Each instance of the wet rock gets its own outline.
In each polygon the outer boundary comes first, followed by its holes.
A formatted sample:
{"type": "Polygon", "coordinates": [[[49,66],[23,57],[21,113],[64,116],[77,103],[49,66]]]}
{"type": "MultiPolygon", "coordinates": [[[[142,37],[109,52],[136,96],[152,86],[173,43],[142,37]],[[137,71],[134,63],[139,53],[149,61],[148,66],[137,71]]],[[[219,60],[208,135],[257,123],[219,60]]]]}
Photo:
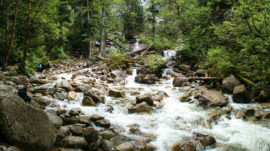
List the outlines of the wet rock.
{"type": "MultiPolygon", "coordinates": [[[[45,112],[34,108],[32,106],[28,105],[20,98],[14,95],[3,97],[0,98],[0,118],[1,126],[0,124],[1,131],[3,135],[10,144],[16,144],[16,146],[23,148],[27,150],[47,150],[51,148],[54,143],[56,139],[56,132],[53,125],[50,121],[48,117],[45,112]]],[[[2,95],[1,91],[0,95],[2,95]]]]}
{"type": "Polygon", "coordinates": [[[135,128],[133,127],[129,129],[129,133],[133,134],[140,135],[142,134],[141,130],[139,128],[135,128]]]}
{"type": "Polygon", "coordinates": [[[96,106],[96,104],[92,98],[86,96],[86,97],[83,98],[82,103],[83,106],[96,106]]]}
{"type": "Polygon", "coordinates": [[[4,151],[22,151],[20,149],[14,146],[11,146],[9,147],[4,151]]]}
{"type": "Polygon", "coordinates": [[[99,133],[100,135],[100,137],[101,135],[103,139],[108,140],[115,136],[115,134],[113,132],[109,131],[104,131],[99,133]]]}
{"type": "Polygon", "coordinates": [[[92,126],[92,123],[89,116],[79,116],[79,120],[81,124],[86,124],[88,126],[92,126]]]}
{"type": "Polygon", "coordinates": [[[0,97],[4,97],[13,95],[17,95],[17,91],[14,87],[1,84],[0,85],[0,97]]]}
{"type": "Polygon", "coordinates": [[[105,128],[109,128],[111,124],[110,125],[110,121],[105,119],[100,119],[102,120],[98,120],[94,122],[97,126],[104,127],[105,128]]]}
{"type": "Polygon", "coordinates": [[[70,135],[70,130],[69,126],[61,126],[59,130],[61,134],[64,134],[62,135],[66,136],[70,135]]]}
{"type": "Polygon", "coordinates": [[[74,91],[69,91],[66,98],[68,100],[75,100],[77,96],[76,92],[74,91]]]}
{"type": "Polygon", "coordinates": [[[64,94],[60,92],[57,92],[53,94],[53,97],[54,99],[63,100],[66,98],[65,94],[64,94]]]}
{"type": "Polygon", "coordinates": [[[4,151],[8,148],[5,146],[0,145],[0,151],[4,151]]]}
{"type": "Polygon", "coordinates": [[[142,83],[143,81],[143,75],[142,74],[138,74],[135,78],[135,82],[142,83]]]}
{"type": "Polygon", "coordinates": [[[207,70],[200,69],[196,71],[195,76],[202,77],[206,77],[207,75],[207,70]]]}
{"type": "Polygon", "coordinates": [[[64,138],[61,143],[61,146],[71,148],[75,148],[79,149],[83,148],[87,148],[88,143],[87,142],[85,138],[84,137],[74,136],[68,136],[64,137],[64,138]]]}
{"type": "Polygon", "coordinates": [[[227,77],[224,79],[223,78],[222,85],[222,89],[223,93],[227,93],[232,94],[234,90],[235,87],[241,85],[241,82],[233,75],[231,75],[227,77]]]}
{"type": "Polygon", "coordinates": [[[49,112],[46,113],[48,117],[51,122],[56,128],[60,128],[61,125],[63,125],[63,121],[59,116],[58,117],[56,113],[47,113],[49,112]]]}
{"type": "Polygon", "coordinates": [[[159,94],[152,96],[152,100],[155,101],[159,102],[163,100],[163,95],[159,94]]]}
{"type": "Polygon", "coordinates": [[[153,106],[153,102],[154,102],[152,98],[153,95],[149,94],[142,94],[144,95],[137,96],[136,99],[136,103],[139,104],[143,102],[146,102],[148,105],[153,106]]]}
{"type": "Polygon", "coordinates": [[[64,125],[72,125],[80,122],[80,120],[76,117],[69,117],[65,118],[62,118],[64,122],[64,125]]]}
{"type": "Polygon", "coordinates": [[[153,151],[157,150],[157,147],[152,144],[146,144],[146,149],[144,150],[149,151],[153,151]]]}
{"type": "Polygon", "coordinates": [[[253,108],[248,108],[250,109],[246,109],[244,112],[244,113],[246,117],[250,116],[254,116],[255,112],[255,109],[253,108]]]}
{"type": "Polygon", "coordinates": [[[215,144],[216,142],[215,138],[211,136],[198,133],[194,133],[195,139],[196,140],[200,142],[200,143],[204,148],[211,145],[215,144]]]}
{"type": "Polygon", "coordinates": [[[238,119],[245,119],[246,117],[244,111],[245,110],[240,110],[236,112],[235,117],[238,119]]]}
{"type": "Polygon", "coordinates": [[[266,113],[263,115],[263,119],[270,119],[270,112],[266,113]]]}
{"type": "Polygon", "coordinates": [[[250,101],[247,90],[246,89],[245,85],[239,85],[241,86],[236,86],[233,91],[233,101],[237,103],[249,103],[250,101]]]}
{"type": "Polygon", "coordinates": [[[87,96],[91,97],[94,101],[94,102],[99,103],[105,103],[105,98],[98,95],[91,91],[87,91],[89,92],[85,92],[85,96],[87,96]]]}
{"type": "Polygon", "coordinates": [[[73,89],[72,86],[69,81],[65,80],[62,80],[58,85],[57,83],[57,88],[62,88],[67,91],[67,92],[72,90],[73,89]]]}
{"type": "Polygon", "coordinates": [[[104,117],[96,114],[93,115],[89,118],[93,121],[96,121],[104,119],[104,117]]]}
{"type": "Polygon", "coordinates": [[[270,102],[270,90],[268,89],[269,90],[264,89],[266,90],[261,90],[258,96],[255,98],[254,99],[255,102],[270,102]]]}
{"type": "Polygon", "coordinates": [[[80,110],[77,110],[73,109],[69,111],[68,114],[73,117],[76,116],[78,116],[80,114],[80,110]]]}
{"type": "Polygon", "coordinates": [[[120,151],[145,151],[146,147],[146,145],[144,143],[136,141],[133,141],[129,142],[123,143],[117,146],[117,150],[120,151]]]}
{"type": "Polygon", "coordinates": [[[183,95],[179,97],[179,100],[182,102],[189,102],[193,99],[189,98],[192,96],[192,91],[189,91],[183,94],[183,95]]]}
{"type": "Polygon", "coordinates": [[[40,93],[45,94],[47,92],[54,92],[55,90],[55,84],[51,83],[47,83],[49,84],[46,84],[30,88],[29,91],[33,93],[40,93]]]}
{"type": "Polygon", "coordinates": [[[260,111],[256,111],[254,115],[255,119],[259,120],[263,117],[263,113],[260,111]]]}
{"type": "Polygon", "coordinates": [[[188,78],[181,76],[177,76],[179,77],[174,78],[173,82],[173,86],[176,87],[181,87],[185,85],[185,83],[189,82],[188,81],[188,78]]]}
{"type": "Polygon", "coordinates": [[[109,92],[109,96],[119,98],[125,98],[125,92],[121,91],[119,91],[111,89],[109,92]]]}
{"type": "Polygon", "coordinates": [[[176,144],[172,147],[172,151],[197,151],[196,147],[195,146],[192,142],[186,141],[182,141],[176,144]]]}
{"type": "Polygon", "coordinates": [[[153,111],[153,108],[146,103],[147,102],[143,102],[141,103],[136,105],[129,108],[128,107],[128,112],[129,114],[136,113],[149,113],[153,111]]]}
{"type": "Polygon", "coordinates": [[[90,150],[91,151],[96,151],[97,148],[101,145],[102,141],[102,137],[100,135],[97,140],[93,142],[90,142],[88,146],[88,147],[90,150]]]}
{"type": "Polygon", "coordinates": [[[131,75],[132,75],[133,71],[132,69],[127,69],[126,72],[126,74],[131,75]]]}
{"type": "Polygon", "coordinates": [[[157,80],[158,82],[158,77],[154,74],[146,74],[143,78],[143,79],[142,83],[147,84],[154,84],[157,80]]]}
{"type": "Polygon", "coordinates": [[[119,70],[113,70],[111,73],[111,77],[113,78],[120,77],[124,77],[125,75],[125,73],[123,71],[119,70]]]}
{"type": "Polygon", "coordinates": [[[219,106],[221,107],[227,105],[228,101],[228,98],[224,96],[221,92],[213,90],[209,90],[203,89],[205,90],[201,90],[198,92],[197,93],[194,98],[199,100],[199,105],[206,106],[219,106]]]}
{"type": "Polygon", "coordinates": [[[70,130],[71,134],[72,132],[72,135],[77,136],[82,136],[85,128],[86,128],[86,125],[84,124],[73,124],[75,125],[70,125],[70,128],[69,126],[70,130]]]}
{"type": "Polygon", "coordinates": [[[103,140],[101,146],[104,151],[116,151],[116,148],[115,148],[113,143],[112,142],[107,140],[103,140]]]}
{"type": "Polygon", "coordinates": [[[181,64],[183,65],[179,65],[179,70],[186,72],[191,69],[191,66],[189,65],[181,64]]]}
{"type": "Polygon", "coordinates": [[[92,142],[98,140],[98,135],[99,135],[97,131],[92,127],[90,126],[91,127],[87,127],[84,132],[83,135],[87,141],[92,142]]]}
{"type": "Polygon", "coordinates": [[[223,110],[225,111],[225,113],[229,114],[229,112],[230,114],[233,109],[231,105],[227,105],[223,110]]]}

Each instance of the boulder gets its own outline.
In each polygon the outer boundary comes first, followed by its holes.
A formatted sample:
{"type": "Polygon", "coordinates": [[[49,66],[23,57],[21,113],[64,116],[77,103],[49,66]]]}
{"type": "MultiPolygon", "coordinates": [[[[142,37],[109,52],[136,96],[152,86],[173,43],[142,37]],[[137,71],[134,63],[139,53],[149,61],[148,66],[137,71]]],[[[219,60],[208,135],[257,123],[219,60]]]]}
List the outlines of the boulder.
{"type": "Polygon", "coordinates": [[[96,114],[93,115],[89,118],[93,121],[101,120],[105,118],[104,117],[96,114]]]}
{"type": "Polygon", "coordinates": [[[74,148],[78,149],[87,148],[88,144],[88,143],[84,137],[76,136],[66,136],[66,138],[65,136],[61,142],[61,146],[70,148],[74,148]]]}
{"type": "Polygon", "coordinates": [[[11,96],[1,97],[0,100],[0,124],[1,132],[8,142],[26,150],[41,150],[39,151],[47,150],[51,148],[55,142],[56,138],[56,131],[53,125],[44,111],[36,109],[31,106],[26,104],[22,99],[16,96],[12,95],[11,96]]]}
{"type": "Polygon", "coordinates": [[[92,126],[92,123],[89,116],[81,115],[80,117],[79,115],[79,120],[81,124],[86,124],[88,126],[92,126]]]}
{"type": "Polygon", "coordinates": [[[58,88],[62,88],[67,91],[67,92],[72,90],[73,89],[72,86],[69,81],[66,80],[62,80],[57,86],[58,88]]]}
{"type": "Polygon", "coordinates": [[[237,103],[249,103],[250,101],[247,90],[246,89],[245,85],[239,85],[241,86],[236,86],[233,91],[233,101],[237,103]]]}
{"type": "Polygon", "coordinates": [[[1,84],[0,85],[0,98],[7,97],[5,96],[17,95],[17,91],[18,92],[14,87],[1,84]]]}
{"type": "Polygon", "coordinates": [[[66,98],[68,100],[75,100],[77,96],[76,92],[74,91],[69,91],[66,98]]]}
{"type": "Polygon", "coordinates": [[[60,128],[61,125],[63,125],[63,121],[61,117],[60,119],[59,115],[58,117],[56,113],[55,114],[53,113],[48,112],[46,113],[48,117],[51,122],[56,128],[60,128]]]}
{"type": "Polygon", "coordinates": [[[101,135],[103,139],[108,140],[115,136],[115,135],[116,134],[111,131],[104,131],[99,133],[100,135],[100,137],[101,135]]]}
{"type": "Polygon", "coordinates": [[[116,151],[116,148],[115,148],[113,143],[111,141],[107,140],[103,140],[101,146],[104,151],[116,151]]]}
{"type": "Polygon", "coordinates": [[[20,149],[14,146],[11,146],[9,147],[4,151],[22,151],[20,149]]]}
{"type": "Polygon", "coordinates": [[[67,136],[70,135],[70,130],[69,126],[61,126],[59,130],[62,135],[63,133],[63,136],[67,136]]]}
{"type": "Polygon", "coordinates": [[[270,119],[270,112],[268,112],[263,115],[263,119],[270,119]]]}
{"type": "Polygon", "coordinates": [[[223,93],[227,93],[232,94],[235,87],[241,85],[241,82],[233,75],[231,75],[229,76],[224,79],[223,78],[222,85],[222,89],[223,93]]]}
{"type": "Polygon", "coordinates": [[[109,96],[119,98],[125,98],[125,92],[121,91],[119,91],[111,89],[109,92],[109,96]]]}
{"type": "Polygon", "coordinates": [[[84,132],[83,135],[87,141],[92,142],[98,140],[98,135],[99,135],[97,131],[92,127],[90,126],[91,127],[87,127],[84,132]]]}
{"type": "Polygon", "coordinates": [[[158,77],[154,74],[138,74],[135,78],[135,82],[146,84],[155,84],[156,81],[158,81],[158,77]]]}
{"type": "Polygon", "coordinates": [[[181,64],[183,65],[179,65],[179,70],[186,72],[191,69],[191,66],[189,65],[181,64]]]}
{"type": "Polygon", "coordinates": [[[105,119],[100,119],[102,120],[98,120],[94,122],[95,124],[95,125],[106,128],[109,128],[111,124],[110,125],[110,121],[105,119]]]}
{"type": "Polygon", "coordinates": [[[261,90],[258,96],[254,98],[254,101],[257,102],[270,102],[270,90],[268,89],[264,89],[266,90],[261,90]]]}
{"type": "Polygon", "coordinates": [[[65,94],[64,94],[60,92],[57,92],[53,94],[53,97],[54,99],[63,100],[66,98],[65,94]]]}
{"type": "Polygon", "coordinates": [[[83,106],[96,106],[96,103],[94,101],[91,97],[87,97],[87,96],[83,98],[82,103],[83,106]]]}
{"type": "Polygon", "coordinates": [[[128,112],[129,114],[136,113],[149,113],[153,111],[153,107],[149,106],[146,102],[142,102],[142,103],[136,105],[129,108],[128,107],[128,112]]]}
{"type": "Polygon", "coordinates": [[[84,124],[73,124],[75,125],[71,125],[69,126],[70,132],[73,134],[71,135],[78,136],[82,136],[84,131],[86,127],[86,125],[84,124]]]}
{"type": "Polygon", "coordinates": [[[182,141],[176,144],[172,147],[172,151],[197,151],[196,147],[195,146],[192,142],[188,141],[182,141]]]}
{"type": "Polygon", "coordinates": [[[111,77],[113,78],[120,77],[124,77],[125,75],[125,73],[121,70],[113,70],[111,73],[111,77]]]}
{"type": "Polygon", "coordinates": [[[204,89],[200,90],[199,89],[199,93],[198,91],[197,94],[193,97],[196,99],[198,99],[199,105],[206,106],[218,106],[222,107],[226,105],[227,105],[228,101],[228,98],[224,96],[221,92],[215,90],[211,90],[204,89]]]}
{"type": "Polygon", "coordinates": [[[181,87],[185,85],[188,81],[188,78],[181,76],[177,76],[179,77],[174,78],[173,82],[173,86],[176,87],[181,87]]]}
{"type": "Polygon", "coordinates": [[[55,90],[55,85],[57,84],[49,83],[47,84],[46,84],[30,88],[29,91],[33,93],[40,93],[45,94],[47,92],[54,92],[55,90]]]}
{"type": "Polygon", "coordinates": [[[123,143],[119,145],[116,147],[118,151],[145,151],[146,149],[146,145],[142,142],[136,141],[133,141],[129,142],[123,143]]]}
{"type": "Polygon", "coordinates": [[[216,142],[215,138],[211,136],[198,133],[194,133],[195,139],[196,140],[200,142],[200,143],[204,148],[211,145],[215,144],[216,142]]]}
{"type": "Polygon", "coordinates": [[[153,106],[153,102],[154,102],[151,94],[142,94],[144,95],[137,96],[136,99],[136,103],[139,104],[143,102],[146,102],[148,105],[153,106]]]}

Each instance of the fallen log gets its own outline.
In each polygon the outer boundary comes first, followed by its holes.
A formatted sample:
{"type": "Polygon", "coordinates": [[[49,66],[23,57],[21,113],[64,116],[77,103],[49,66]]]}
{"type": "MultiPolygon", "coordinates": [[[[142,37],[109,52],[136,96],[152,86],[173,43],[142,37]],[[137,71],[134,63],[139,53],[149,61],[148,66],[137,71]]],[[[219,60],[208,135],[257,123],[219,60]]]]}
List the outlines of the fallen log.
{"type": "Polygon", "coordinates": [[[147,51],[154,45],[152,44],[150,45],[146,48],[135,51],[130,52],[129,55],[132,56],[138,53],[140,53],[144,51],[146,52],[147,51]]]}

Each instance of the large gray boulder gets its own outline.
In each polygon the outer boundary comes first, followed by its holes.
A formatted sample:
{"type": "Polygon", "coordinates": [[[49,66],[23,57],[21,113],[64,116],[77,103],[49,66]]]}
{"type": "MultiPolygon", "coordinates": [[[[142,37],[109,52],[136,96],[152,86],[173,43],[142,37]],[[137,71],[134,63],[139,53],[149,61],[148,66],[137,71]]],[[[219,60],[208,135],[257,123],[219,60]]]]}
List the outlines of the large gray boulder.
{"type": "Polygon", "coordinates": [[[31,106],[26,104],[22,99],[14,95],[3,97],[0,98],[0,126],[1,132],[8,142],[26,150],[35,150],[44,151],[48,150],[52,147],[55,142],[56,138],[56,131],[53,125],[50,121],[47,115],[44,111],[36,109],[31,106]]]}
{"type": "Polygon", "coordinates": [[[128,112],[129,114],[136,113],[149,113],[153,111],[153,107],[148,105],[146,102],[142,102],[142,103],[136,105],[129,108],[128,107],[128,112]]]}
{"type": "Polygon", "coordinates": [[[229,76],[224,79],[223,78],[222,85],[222,89],[223,93],[227,93],[232,94],[235,87],[241,85],[241,82],[233,75],[231,75],[229,76]]]}
{"type": "Polygon", "coordinates": [[[228,101],[228,98],[221,93],[221,92],[214,90],[213,90],[202,89],[197,92],[196,93],[195,98],[198,99],[199,105],[206,106],[218,106],[222,107],[226,105],[227,105],[228,101]]]}
{"type": "Polygon", "coordinates": [[[46,92],[54,92],[55,90],[55,85],[57,84],[50,83],[48,84],[46,84],[34,87],[29,89],[30,92],[35,93],[40,93],[44,94],[46,92]]]}
{"type": "Polygon", "coordinates": [[[172,147],[172,151],[197,151],[196,147],[195,146],[192,142],[188,141],[182,141],[178,143],[177,143],[172,147]]]}
{"type": "Polygon", "coordinates": [[[239,85],[241,86],[236,86],[233,91],[233,101],[237,103],[248,103],[250,102],[250,98],[249,98],[247,89],[246,89],[245,85],[239,85]]]}
{"type": "Polygon", "coordinates": [[[117,150],[120,151],[144,151],[146,150],[146,146],[145,143],[137,141],[133,141],[129,142],[123,143],[117,146],[117,150]]]}
{"type": "Polygon", "coordinates": [[[173,86],[176,87],[181,87],[185,85],[188,81],[188,78],[187,78],[183,76],[179,76],[175,78],[174,78],[173,82],[173,86]]]}

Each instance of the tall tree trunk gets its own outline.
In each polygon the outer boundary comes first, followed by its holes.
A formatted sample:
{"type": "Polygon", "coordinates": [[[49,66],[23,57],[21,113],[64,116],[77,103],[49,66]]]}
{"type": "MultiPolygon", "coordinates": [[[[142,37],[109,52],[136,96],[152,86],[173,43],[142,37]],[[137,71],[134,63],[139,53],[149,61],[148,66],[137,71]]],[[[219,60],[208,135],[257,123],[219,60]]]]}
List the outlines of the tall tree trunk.
{"type": "Polygon", "coordinates": [[[105,8],[103,6],[102,11],[102,21],[101,30],[100,35],[101,33],[100,40],[101,45],[100,48],[100,55],[103,56],[104,56],[105,50],[105,14],[106,16],[105,12],[105,8]]]}
{"type": "Polygon", "coordinates": [[[155,40],[156,32],[156,19],[155,12],[156,10],[155,9],[154,0],[151,0],[151,6],[152,20],[152,32],[153,36],[152,34],[153,38],[153,42],[155,40]]]}
{"type": "Polygon", "coordinates": [[[16,6],[15,10],[13,23],[11,35],[10,40],[8,40],[8,30],[9,32],[8,23],[9,18],[8,13],[8,9],[6,12],[7,25],[6,26],[6,43],[7,47],[5,48],[7,49],[4,65],[4,69],[7,66],[9,58],[13,44],[14,39],[16,30],[16,26],[18,13],[18,0],[16,0],[16,6]]]}
{"type": "Polygon", "coordinates": [[[25,42],[24,55],[22,63],[22,67],[25,72],[27,61],[28,56],[30,41],[30,32],[31,20],[30,16],[31,12],[31,0],[28,0],[28,9],[29,13],[28,11],[27,22],[26,31],[25,38],[25,42]]]}
{"type": "MultiPolygon", "coordinates": [[[[92,56],[91,47],[91,42],[90,38],[91,34],[90,31],[91,33],[90,24],[90,11],[88,10],[87,13],[87,22],[88,36],[89,39],[88,44],[88,51],[87,49],[88,53],[88,57],[87,55],[88,58],[92,56]]],[[[90,9],[88,8],[89,6],[89,0],[87,0],[86,3],[88,9],[90,9]]]]}

